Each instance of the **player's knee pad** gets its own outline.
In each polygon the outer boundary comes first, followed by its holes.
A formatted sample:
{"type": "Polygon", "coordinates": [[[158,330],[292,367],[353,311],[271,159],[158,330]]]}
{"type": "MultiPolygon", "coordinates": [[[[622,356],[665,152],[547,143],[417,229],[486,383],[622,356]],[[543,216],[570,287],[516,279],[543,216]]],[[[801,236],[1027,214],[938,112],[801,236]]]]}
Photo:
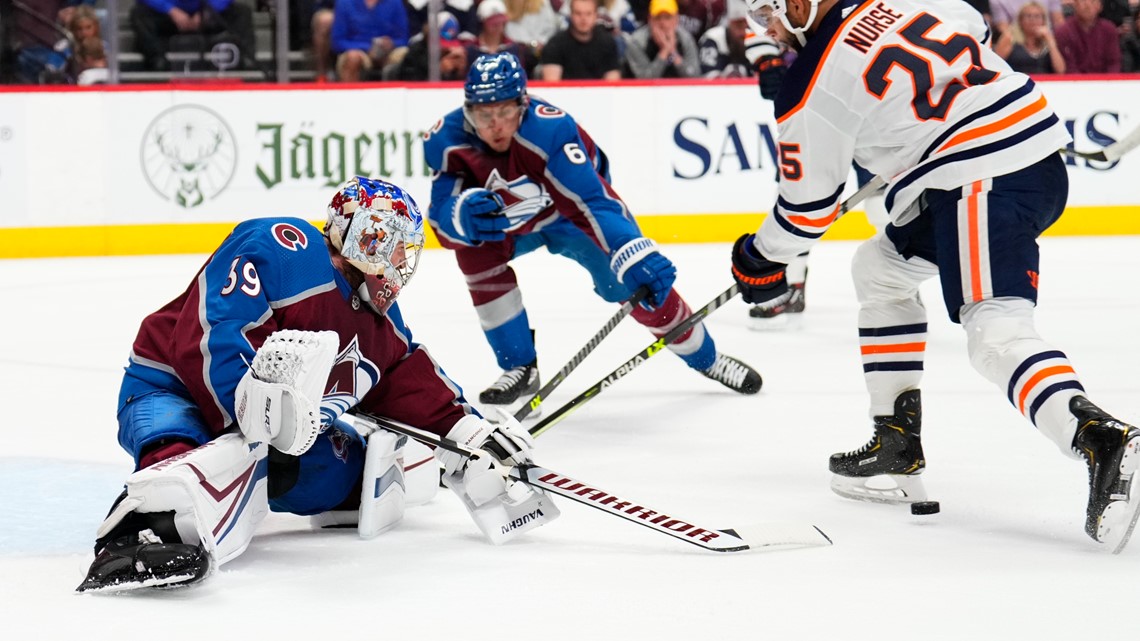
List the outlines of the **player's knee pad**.
{"type": "Polygon", "coordinates": [[[1036,349],[1041,340],[1034,326],[1032,302],[1022,298],[998,298],[967,305],[961,315],[961,323],[967,335],[967,349],[972,366],[986,378],[999,384],[1003,383],[1008,372],[1002,366],[1003,360],[1020,363],[1025,354],[1036,349]]]}
{"type": "Polygon", "coordinates": [[[852,260],[852,273],[857,299],[863,305],[917,299],[919,284],[937,274],[937,266],[915,256],[908,261],[898,254],[892,242],[882,233],[859,245],[852,260]]]}
{"type": "Polygon", "coordinates": [[[225,434],[193,450],[160,462],[133,474],[126,481],[126,498],[119,502],[99,528],[98,537],[104,537],[132,511],[137,513],[174,512],[174,524],[183,543],[203,543],[219,565],[243,553],[252,537],[255,527],[267,514],[266,482],[268,446],[264,443],[248,444],[239,434],[225,434]]]}
{"type": "Polygon", "coordinates": [[[338,509],[314,515],[312,521],[314,527],[347,527],[356,526],[361,537],[366,539],[374,537],[396,525],[403,517],[405,508],[428,502],[435,496],[439,486],[439,464],[431,449],[418,442],[385,430],[379,430],[368,435],[361,481],[361,490],[358,510],[338,509]]]}

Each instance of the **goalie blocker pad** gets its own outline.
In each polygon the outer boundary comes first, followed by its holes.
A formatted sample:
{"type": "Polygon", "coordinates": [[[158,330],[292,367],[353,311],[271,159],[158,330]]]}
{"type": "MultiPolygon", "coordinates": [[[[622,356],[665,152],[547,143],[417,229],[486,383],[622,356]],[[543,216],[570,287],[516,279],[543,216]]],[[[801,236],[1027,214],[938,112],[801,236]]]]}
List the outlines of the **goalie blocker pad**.
{"type": "Polygon", "coordinates": [[[236,557],[246,549],[257,525],[268,513],[267,484],[268,448],[266,443],[247,443],[240,434],[229,433],[194,449],[133,473],[126,481],[127,497],[110,513],[97,532],[97,537],[104,537],[129,513],[174,512],[175,526],[183,543],[192,544],[202,542],[218,566],[236,557]]]}
{"type": "Polygon", "coordinates": [[[443,483],[456,494],[486,539],[494,545],[501,545],[524,533],[551,522],[560,515],[560,511],[548,495],[523,483],[507,480],[497,466],[484,457],[471,459],[464,472],[443,476],[443,483]]]}

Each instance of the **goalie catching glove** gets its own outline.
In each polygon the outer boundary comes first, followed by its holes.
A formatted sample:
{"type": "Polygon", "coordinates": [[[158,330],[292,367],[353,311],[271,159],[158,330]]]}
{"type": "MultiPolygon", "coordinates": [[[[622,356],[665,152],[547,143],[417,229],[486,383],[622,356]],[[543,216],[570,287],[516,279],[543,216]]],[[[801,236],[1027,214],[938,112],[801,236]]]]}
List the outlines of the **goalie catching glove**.
{"type": "Polygon", "coordinates": [[[299,456],[311,447],[319,434],[321,425],[320,406],[331,370],[339,349],[339,336],[333,331],[316,332],[293,330],[280,330],[271,334],[257,351],[249,369],[238,384],[235,396],[236,419],[241,431],[249,442],[266,442],[284,454],[299,456]]]}

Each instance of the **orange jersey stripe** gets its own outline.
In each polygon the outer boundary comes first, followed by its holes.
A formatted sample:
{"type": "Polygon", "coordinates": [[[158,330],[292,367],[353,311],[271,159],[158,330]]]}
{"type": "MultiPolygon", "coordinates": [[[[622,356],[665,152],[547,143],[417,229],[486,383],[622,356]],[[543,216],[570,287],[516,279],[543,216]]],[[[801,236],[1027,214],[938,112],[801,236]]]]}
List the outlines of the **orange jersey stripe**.
{"type": "Polygon", "coordinates": [[[926,342],[918,342],[891,344],[867,345],[861,347],[861,355],[867,355],[909,352],[921,352],[925,350],[926,342]]]}
{"type": "Polygon", "coordinates": [[[809,218],[802,216],[785,216],[788,221],[798,226],[804,227],[821,228],[825,228],[832,224],[839,215],[840,207],[837,205],[833,211],[828,215],[824,217],[816,219],[809,218]]]}
{"type": "Polygon", "coordinates": [[[971,276],[971,301],[976,302],[982,300],[982,291],[980,268],[980,261],[978,211],[978,199],[982,186],[980,180],[971,184],[971,191],[967,199],[968,225],[968,236],[966,240],[969,247],[969,256],[971,276]]]}
{"type": "Polygon", "coordinates": [[[1024,414],[1025,410],[1025,402],[1030,393],[1036,385],[1044,379],[1054,375],[1067,374],[1076,374],[1071,366],[1067,365],[1059,365],[1051,367],[1042,369],[1025,383],[1019,395],[1018,403],[1019,411],[1024,414]]]}
{"type": "Polygon", "coordinates": [[[1002,119],[993,123],[962,132],[954,136],[939,148],[939,153],[951,147],[1007,128],[1045,109],[1047,105],[1045,97],[1041,96],[1037,101],[1002,119]]]}

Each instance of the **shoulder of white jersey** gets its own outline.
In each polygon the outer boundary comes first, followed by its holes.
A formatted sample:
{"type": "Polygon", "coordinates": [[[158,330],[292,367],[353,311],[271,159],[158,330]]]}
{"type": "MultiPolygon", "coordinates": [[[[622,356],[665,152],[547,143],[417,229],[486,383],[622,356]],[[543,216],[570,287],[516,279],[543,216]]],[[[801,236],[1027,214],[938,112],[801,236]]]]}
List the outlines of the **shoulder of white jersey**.
{"type": "Polygon", "coordinates": [[[714,47],[719,51],[727,53],[728,49],[727,40],[727,31],[725,25],[720,25],[711,27],[702,34],[698,42],[698,46],[703,47],[714,47]]]}
{"type": "Polygon", "coordinates": [[[795,112],[806,102],[818,76],[840,33],[850,20],[862,11],[872,9],[876,3],[872,0],[840,0],[824,18],[805,46],[799,51],[795,60],[789,68],[774,103],[775,115],[778,122],[795,112]]]}
{"type": "Polygon", "coordinates": [[[444,170],[445,155],[448,149],[460,146],[466,146],[470,144],[463,108],[459,107],[438,120],[423,134],[425,162],[434,170],[439,171],[444,170]]]}

